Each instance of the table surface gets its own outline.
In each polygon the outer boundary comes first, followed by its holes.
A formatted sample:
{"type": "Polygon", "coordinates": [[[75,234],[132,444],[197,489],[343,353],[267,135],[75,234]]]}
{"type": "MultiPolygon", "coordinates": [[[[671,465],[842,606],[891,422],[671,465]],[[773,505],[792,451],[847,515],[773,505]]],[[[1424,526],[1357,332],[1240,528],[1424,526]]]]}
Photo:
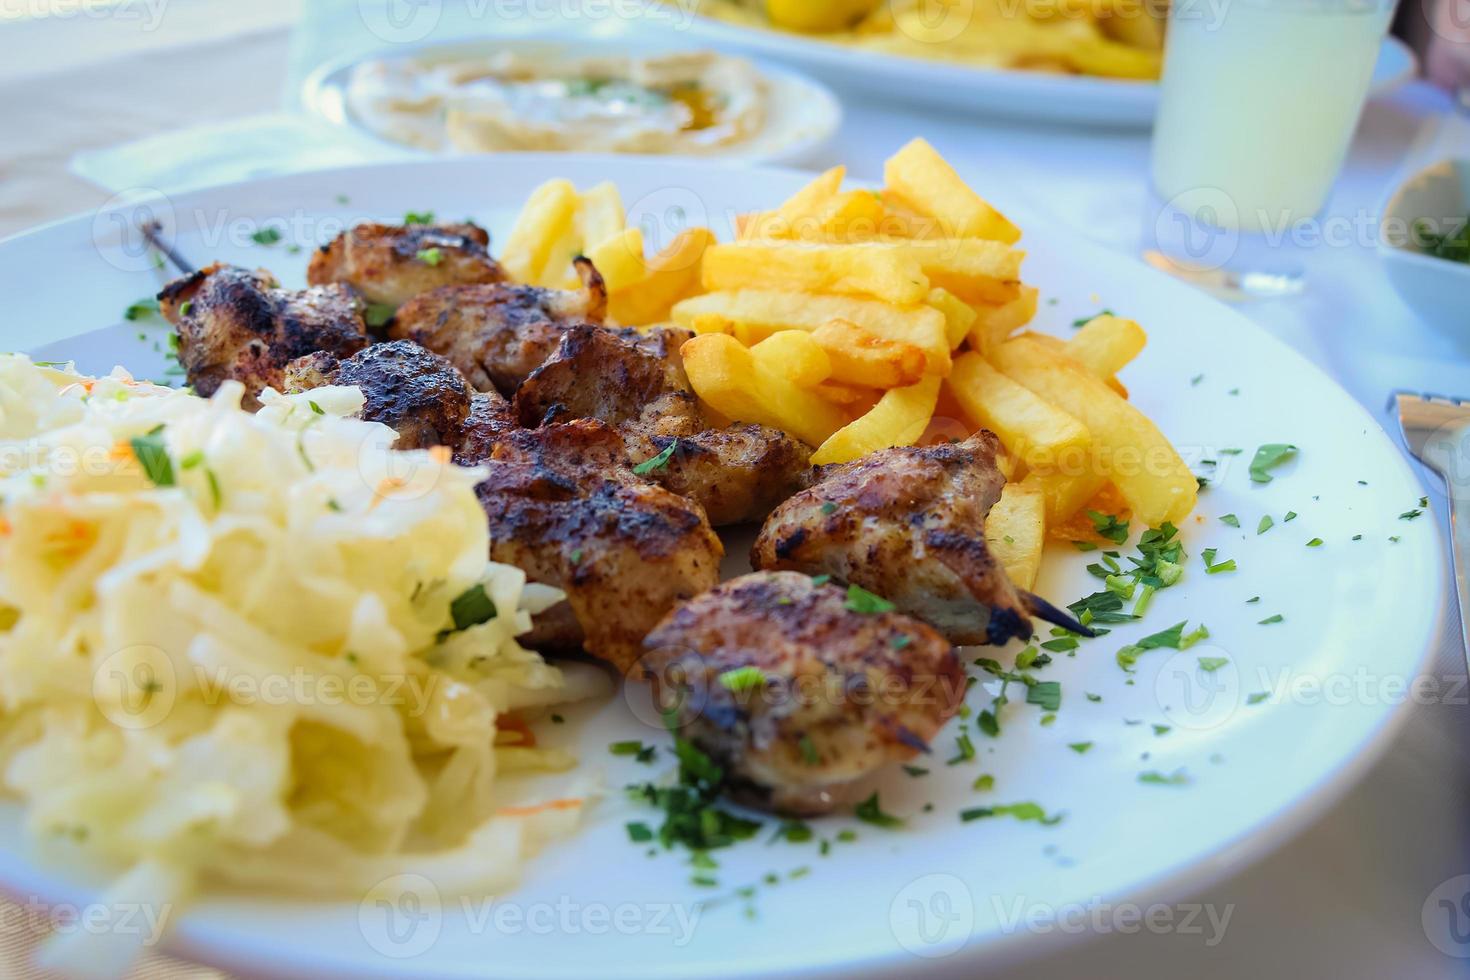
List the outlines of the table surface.
{"type": "MultiPolygon", "coordinates": [[[[1470,871],[1470,721],[1458,620],[1451,610],[1429,671],[1451,697],[1410,707],[1408,723],[1383,758],[1344,800],[1278,852],[1196,895],[1176,898],[1233,910],[1225,940],[1210,948],[1199,935],[1105,932],[1073,944],[1056,937],[1053,950],[1006,976],[1034,980],[1062,975],[1244,977],[1470,977],[1470,960],[1445,956],[1427,938],[1420,914],[1437,885],[1470,871]]],[[[280,109],[291,64],[287,24],[296,11],[292,0],[231,4],[228,19],[213,15],[222,0],[198,0],[172,9],[149,31],[99,18],[81,25],[42,20],[0,24],[0,75],[7,97],[0,101],[0,235],[97,206],[112,193],[67,172],[73,154],[167,131],[280,109]]],[[[935,113],[911,106],[848,97],[846,123],[825,156],[860,177],[878,177],[883,157],[914,135],[926,136],[970,179],[1111,247],[1137,253],[1146,198],[1147,134],[1130,131],[1077,131],[935,113]]],[[[1470,395],[1470,331],[1455,339],[1421,323],[1393,292],[1367,241],[1353,241],[1309,254],[1309,290],[1299,298],[1247,304],[1242,310],[1328,372],[1383,422],[1389,391],[1406,388],[1470,395]]],[[[1470,122],[1454,116],[1449,98],[1419,82],[1368,105],[1328,214],[1351,221],[1374,214],[1401,175],[1441,157],[1470,155],[1470,122]]],[[[0,976],[38,976],[23,960],[33,937],[0,931],[0,976]]],[[[205,976],[211,973],[155,956],[138,970],[140,976],[205,976]]],[[[1444,489],[1425,477],[1434,510],[1444,521],[1444,489]]]]}

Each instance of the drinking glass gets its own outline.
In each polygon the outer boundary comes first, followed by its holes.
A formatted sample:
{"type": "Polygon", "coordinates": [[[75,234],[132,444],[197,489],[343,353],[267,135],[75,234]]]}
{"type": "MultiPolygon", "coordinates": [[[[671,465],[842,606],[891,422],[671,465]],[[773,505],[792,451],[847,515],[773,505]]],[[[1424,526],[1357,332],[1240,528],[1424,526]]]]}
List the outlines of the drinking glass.
{"type": "Polygon", "coordinates": [[[1176,0],[1169,20],[1160,104],[1152,144],[1150,228],[1146,229],[1148,262],[1230,297],[1291,294],[1303,288],[1302,248],[1308,243],[1344,160],[1369,87],[1395,0],[1176,0]]]}

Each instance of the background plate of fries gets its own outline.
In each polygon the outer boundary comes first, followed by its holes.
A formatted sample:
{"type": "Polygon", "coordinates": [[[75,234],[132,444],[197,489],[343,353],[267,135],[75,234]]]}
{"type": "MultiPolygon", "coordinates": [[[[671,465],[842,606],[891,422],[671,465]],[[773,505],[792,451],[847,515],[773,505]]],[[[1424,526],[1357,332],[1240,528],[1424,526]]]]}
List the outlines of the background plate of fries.
{"type": "MultiPolygon", "coordinates": [[[[1030,0],[1008,3],[995,0],[923,0],[879,4],[853,27],[802,31],[776,28],[763,11],[764,0],[714,0],[696,7],[697,16],[683,35],[738,51],[800,66],[815,76],[881,98],[924,104],[958,111],[1038,121],[1137,126],[1151,125],[1155,113],[1165,25],[1154,14],[1165,5],[1134,0],[1030,0]]],[[[1384,40],[1370,90],[1374,96],[1389,90],[1415,73],[1416,57],[1403,42],[1390,36],[1384,40]]],[[[808,0],[795,0],[787,6],[852,6],[851,0],[808,4],[808,0]]]]}
{"type": "MultiPolygon", "coordinates": [[[[359,220],[399,221],[407,211],[483,221],[519,277],[558,285],[578,252],[595,256],[609,282],[613,314],[625,323],[687,322],[696,333],[685,354],[697,391],[717,411],[787,426],[835,461],[884,445],[955,437],[984,424],[1006,445],[1013,481],[985,530],[1010,572],[1059,605],[1102,590],[1108,550],[1134,555],[1142,526],[1170,521],[1179,529],[1178,582],[1154,595],[1146,615],[1092,641],[1047,637],[1055,711],[1013,694],[994,736],[977,730],[976,716],[993,705],[1000,682],[975,669],[971,717],[954,719],[916,772],[891,771],[876,786],[895,827],[843,815],[811,821],[812,837],[761,838],[718,853],[719,889],[698,885],[685,857],[630,843],[627,822],[658,819],[620,790],[667,767],[663,748],[653,768],[607,750],[622,739],[665,743],[639,687],[568,713],[545,739],[579,758],[576,779],[600,772],[607,791],[578,836],[532,861],[520,885],[499,896],[445,896],[423,908],[433,927],[406,957],[373,928],[367,895],[315,903],[286,896],[206,895],[182,917],[172,943],[185,956],[252,975],[614,977],[979,974],[1058,944],[1033,918],[1100,904],[1180,899],[1285,842],[1345,790],[1386,744],[1408,700],[1354,679],[1414,679],[1444,611],[1443,555],[1432,520],[1411,518],[1422,490],[1379,424],[1314,367],[1239,314],[1129,258],[1082,241],[959,179],[934,149],[919,141],[894,150],[880,184],[788,171],[630,158],[558,156],[438,160],[313,173],[214,188],[147,203],[184,255],[272,269],[287,286],[303,285],[306,251],[359,220]],[[1173,631],[1175,645],[1140,646],[1152,633],[1173,631]],[[265,226],[282,230],[269,246],[251,240],[265,226]],[[1254,451],[1277,445],[1264,469],[1254,451]]],[[[131,233],[137,201],[125,211],[73,218],[0,244],[0,262],[12,278],[10,343],[43,359],[73,359],[88,373],[127,363],[139,376],[165,376],[163,324],[123,320],[123,311],[165,281],[131,233]]],[[[101,879],[87,869],[42,862],[12,807],[0,803],[0,886],[15,894],[84,901],[101,879]]],[[[965,650],[1011,667],[1021,649],[965,650]]],[[[728,572],[743,566],[738,537],[730,537],[728,572]]]]}

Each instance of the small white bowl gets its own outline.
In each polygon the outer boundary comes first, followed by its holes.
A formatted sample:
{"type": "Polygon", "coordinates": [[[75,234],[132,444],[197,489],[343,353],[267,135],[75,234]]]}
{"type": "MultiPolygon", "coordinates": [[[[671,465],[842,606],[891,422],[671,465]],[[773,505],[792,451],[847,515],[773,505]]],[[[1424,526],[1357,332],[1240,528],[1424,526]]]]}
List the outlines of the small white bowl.
{"type": "Polygon", "coordinates": [[[1377,250],[1391,282],[1405,301],[1427,322],[1443,327],[1470,330],[1470,264],[1446,260],[1424,253],[1415,243],[1414,227],[1421,219],[1436,223],[1438,233],[1446,233],[1459,221],[1470,219],[1470,160],[1444,160],[1416,174],[1397,189],[1383,208],[1377,250]]]}

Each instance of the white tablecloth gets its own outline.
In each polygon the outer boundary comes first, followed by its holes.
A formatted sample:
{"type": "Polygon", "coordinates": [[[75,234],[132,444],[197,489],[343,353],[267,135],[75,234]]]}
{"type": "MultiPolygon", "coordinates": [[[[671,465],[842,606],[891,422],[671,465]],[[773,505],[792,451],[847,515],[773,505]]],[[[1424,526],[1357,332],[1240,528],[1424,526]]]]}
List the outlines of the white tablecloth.
{"type": "MultiPolygon", "coordinates": [[[[1007,975],[1038,980],[1057,976],[1146,977],[1446,978],[1467,976],[1467,960],[1450,958],[1430,944],[1420,914],[1435,887],[1470,868],[1470,709],[1451,680],[1466,675],[1457,621],[1452,612],[1430,670],[1458,695],[1454,704],[1413,705],[1407,727],[1360,786],[1283,850],[1191,898],[1234,908],[1225,941],[1209,949],[1198,935],[1106,934],[1064,946],[1007,975]]],[[[151,39],[151,45],[123,58],[0,67],[7,97],[1,101],[0,234],[99,204],[109,193],[64,172],[73,154],[188,125],[225,122],[234,115],[276,110],[287,47],[285,32],[255,22],[256,32],[224,37],[218,29],[151,39]]],[[[1136,253],[1144,208],[1147,135],[1134,132],[1084,132],[968,118],[849,97],[846,125],[826,156],[860,176],[877,177],[883,157],[915,134],[929,138],[971,179],[1112,247],[1136,253]]],[[[1470,335],[1452,339],[1420,323],[1391,289],[1367,242],[1320,249],[1311,256],[1309,291],[1301,298],[1247,305],[1245,312],[1311,358],[1382,419],[1388,392],[1404,387],[1470,395],[1470,335]]],[[[1452,117],[1448,98],[1417,83],[1369,106],[1330,211],[1335,215],[1374,214],[1400,171],[1447,154],[1470,155],[1470,123],[1452,117]]],[[[0,942],[0,974],[19,975],[19,967],[0,942]]],[[[106,154],[88,160],[93,173],[119,162],[106,154]]],[[[1430,483],[1435,510],[1444,520],[1443,492],[1430,483]]],[[[289,166],[273,152],[256,169],[289,166]]],[[[11,28],[0,23],[0,50],[11,28]]],[[[203,148],[218,162],[219,144],[203,148]]]]}

